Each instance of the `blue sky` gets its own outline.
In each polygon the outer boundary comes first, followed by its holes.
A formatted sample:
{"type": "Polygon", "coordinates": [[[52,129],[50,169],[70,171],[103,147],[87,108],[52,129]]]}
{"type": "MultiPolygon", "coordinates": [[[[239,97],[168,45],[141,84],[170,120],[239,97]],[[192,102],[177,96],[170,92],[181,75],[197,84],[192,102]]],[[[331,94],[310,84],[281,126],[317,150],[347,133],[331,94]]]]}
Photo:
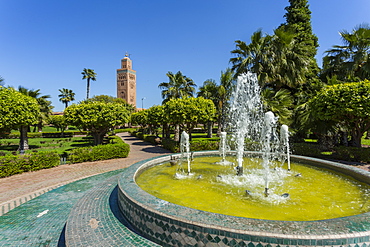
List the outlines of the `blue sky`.
{"type": "MultiPolygon", "coordinates": [[[[0,74],[5,80],[5,85],[16,87],[21,86],[31,89],[40,89],[43,95],[50,95],[55,111],[61,111],[65,107],[58,99],[59,89],[65,88],[72,89],[76,94],[76,103],[86,98],[86,81],[82,80],[81,71],[85,68],[94,69],[97,74],[97,80],[91,83],[90,96],[102,94],[116,96],[116,69],[120,68],[120,62],[127,50],[133,62],[133,69],[137,71],[137,106],[146,108],[162,103],[161,92],[157,85],[168,80],[166,73],[179,71],[194,80],[199,88],[207,78],[218,81],[221,71],[229,67],[230,51],[235,48],[235,40],[239,39],[248,42],[253,32],[260,28],[265,32],[270,34],[284,21],[285,7],[289,5],[288,0],[188,0],[184,1],[168,0],[111,0],[107,1],[87,0],[65,0],[61,1],[51,0],[0,0],[0,74]]],[[[324,51],[341,42],[338,31],[349,30],[362,23],[370,23],[370,0],[311,0],[309,2],[312,13],[312,24],[314,33],[318,36],[320,46],[317,57],[320,66],[324,51]]]]}

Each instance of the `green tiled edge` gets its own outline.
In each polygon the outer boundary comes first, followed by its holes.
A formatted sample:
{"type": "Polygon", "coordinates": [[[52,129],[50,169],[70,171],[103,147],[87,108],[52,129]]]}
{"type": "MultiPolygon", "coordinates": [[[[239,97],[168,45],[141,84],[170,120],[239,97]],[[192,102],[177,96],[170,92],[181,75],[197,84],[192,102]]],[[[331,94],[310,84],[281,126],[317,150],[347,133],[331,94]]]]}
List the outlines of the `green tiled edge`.
{"type": "MultiPolygon", "coordinates": [[[[358,244],[366,246],[370,246],[370,213],[347,217],[328,220],[314,221],[277,221],[243,218],[223,215],[200,211],[165,202],[141,190],[136,184],[133,179],[138,168],[143,165],[148,166],[170,160],[168,156],[162,156],[137,163],[126,170],[122,175],[119,181],[119,185],[121,189],[123,188],[130,200],[135,201],[131,206],[146,215],[174,224],[181,228],[194,230],[198,233],[213,234],[219,235],[224,242],[243,240],[243,244],[247,243],[253,245],[260,242],[277,245],[291,246],[302,245],[325,245],[338,246],[358,244]]],[[[370,173],[353,168],[348,171],[355,174],[366,181],[370,181],[370,173]]],[[[335,170],[339,170],[347,168],[343,165],[331,162],[324,161],[324,166],[333,165],[335,170]]],[[[195,155],[217,155],[217,152],[196,152],[195,155]]],[[[308,159],[307,162],[318,161],[317,159],[308,159]]],[[[301,158],[298,156],[292,156],[293,159],[301,158]]],[[[124,200],[121,195],[121,203],[124,200]]]]}

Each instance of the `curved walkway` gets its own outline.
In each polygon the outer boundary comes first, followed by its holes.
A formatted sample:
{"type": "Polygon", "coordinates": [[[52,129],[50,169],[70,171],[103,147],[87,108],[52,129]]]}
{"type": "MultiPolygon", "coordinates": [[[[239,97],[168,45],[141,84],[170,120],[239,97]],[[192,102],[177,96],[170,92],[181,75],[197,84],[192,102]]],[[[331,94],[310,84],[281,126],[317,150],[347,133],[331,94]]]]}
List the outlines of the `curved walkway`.
{"type": "Polygon", "coordinates": [[[119,159],[109,160],[94,162],[90,162],[68,165],[63,165],[53,168],[19,174],[9,177],[0,179],[0,216],[6,213],[10,210],[20,205],[25,202],[51,190],[72,182],[95,175],[103,173],[128,167],[130,165],[142,160],[170,153],[169,151],[157,146],[154,146],[137,138],[132,136],[128,133],[120,133],[116,135],[121,137],[126,143],[130,145],[130,152],[128,157],[119,159]]]}
{"type": "MultiPolygon", "coordinates": [[[[120,135],[126,143],[130,144],[131,148],[130,154],[127,158],[96,162],[90,162],[79,164],[65,165],[45,170],[20,174],[7,178],[0,179],[0,199],[2,214],[0,218],[0,246],[65,246],[64,233],[64,228],[71,210],[87,193],[91,193],[92,189],[99,188],[99,184],[106,184],[114,186],[114,183],[108,181],[116,181],[122,169],[142,160],[166,154],[168,154],[168,151],[144,142],[126,133],[120,135]],[[5,210],[12,210],[6,213],[5,210]],[[29,200],[37,196],[34,200],[29,200]]],[[[121,238],[126,238],[131,237],[129,230],[121,232],[121,238]]],[[[155,246],[148,242],[145,246],[155,246]]],[[[91,246],[99,246],[90,242],[91,246]]],[[[99,211],[109,211],[104,209],[99,211]]],[[[144,241],[139,239],[134,241],[144,241]]]]}

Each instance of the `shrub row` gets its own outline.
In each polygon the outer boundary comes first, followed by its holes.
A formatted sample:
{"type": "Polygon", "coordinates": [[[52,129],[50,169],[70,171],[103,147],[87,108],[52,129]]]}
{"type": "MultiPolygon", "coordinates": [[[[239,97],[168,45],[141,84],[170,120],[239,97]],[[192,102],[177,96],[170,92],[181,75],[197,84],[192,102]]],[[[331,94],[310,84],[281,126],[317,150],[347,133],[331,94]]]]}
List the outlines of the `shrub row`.
{"type": "MultiPolygon", "coordinates": [[[[28,138],[54,138],[71,137],[75,135],[85,135],[89,132],[85,131],[66,131],[62,134],[61,132],[28,132],[27,134],[28,138]]],[[[12,133],[8,133],[1,136],[2,138],[7,139],[17,139],[20,137],[20,133],[18,132],[14,132],[12,133]]]]}
{"type": "Polygon", "coordinates": [[[294,143],[292,146],[292,153],[298,155],[306,156],[324,159],[340,160],[353,162],[357,162],[370,163],[370,148],[366,148],[348,147],[342,146],[334,147],[331,153],[324,154],[319,148],[319,146],[315,143],[294,143]]]}
{"type": "Polygon", "coordinates": [[[5,177],[24,172],[40,170],[41,169],[49,168],[57,166],[60,164],[60,158],[57,152],[53,151],[43,151],[35,153],[22,155],[9,155],[0,157],[0,177],[5,177]]]}
{"type": "Polygon", "coordinates": [[[130,150],[130,146],[126,143],[120,144],[111,144],[101,145],[90,147],[85,147],[77,148],[73,150],[69,153],[68,160],[71,163],[78,163],[92,161],[104,160],[118,158],[124,158],[128,156],[130,150]]]}

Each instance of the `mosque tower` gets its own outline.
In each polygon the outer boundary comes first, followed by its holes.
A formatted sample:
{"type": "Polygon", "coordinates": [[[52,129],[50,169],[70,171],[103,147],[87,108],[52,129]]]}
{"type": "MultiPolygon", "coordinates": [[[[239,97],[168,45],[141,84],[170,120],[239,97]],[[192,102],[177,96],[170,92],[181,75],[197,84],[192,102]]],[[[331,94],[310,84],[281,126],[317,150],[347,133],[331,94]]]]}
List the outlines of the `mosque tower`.
{"type": "Polygon", "coordinates": [[[126,53],[124,58],[122,59],[121,60],[121,68],[117,70],[117,98],[121,98],[123,99],[128,103],[136,107],[136,71],[132,69],[132,62],[130,58],[128,53],[126,53]]]}

